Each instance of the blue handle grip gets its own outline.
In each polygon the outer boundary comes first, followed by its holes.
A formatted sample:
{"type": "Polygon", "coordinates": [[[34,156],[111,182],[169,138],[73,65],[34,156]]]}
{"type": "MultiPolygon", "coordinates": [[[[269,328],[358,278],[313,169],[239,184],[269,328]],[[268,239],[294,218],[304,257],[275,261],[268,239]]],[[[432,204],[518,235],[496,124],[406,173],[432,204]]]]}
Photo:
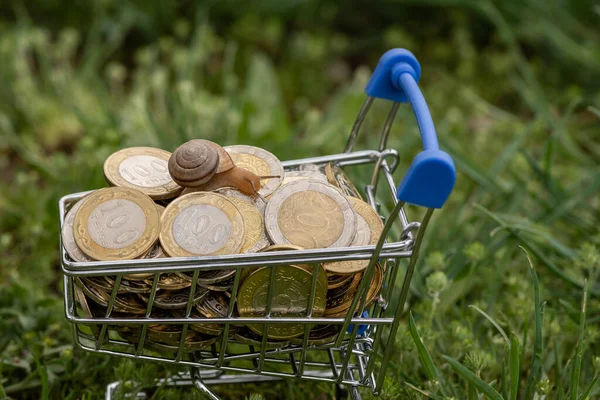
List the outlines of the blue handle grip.
{"type": "Polygon", "coordinates": [[[455,166],[451,157],[446,153],[440,150],[434,124],[426,102],[417,84],[420,78],[421,68],[416,58],[410,51],[403,49],[392,49],[385,53],[381,58],[365,89],[368,96],[400,102],[407,102],[411,104],[420,132],[424,150],[415,157],[403,179],[398,187],[397,196],[398,200],[430,208],[441,208],[449,196],[454,186],[456,178],[455,166]]]}

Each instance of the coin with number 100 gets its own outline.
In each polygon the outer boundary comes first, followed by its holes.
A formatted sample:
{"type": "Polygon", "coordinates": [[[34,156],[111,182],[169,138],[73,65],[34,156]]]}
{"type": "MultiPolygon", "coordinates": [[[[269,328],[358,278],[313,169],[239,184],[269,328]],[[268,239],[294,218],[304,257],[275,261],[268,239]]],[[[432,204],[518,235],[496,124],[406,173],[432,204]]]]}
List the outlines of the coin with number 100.
{"type": "Polygon", "coordinates": [[[101,188],[85,198],[75,216],[73,227],[75,241],[77,245],[85,254],[93,259],[102,260],[132,259],[147,253],[157,240],[159,231],[159,214],[152,199],[143,193],[134,189],[122,187],[101,188]]]}
{"type": "Polygon", "coordinates": [[[196,192],[179,197],[168,206],[162,215],[161,222],[160,242],[165,252],[171,256],[176,257],[198,256],[228,254],[234,254],[239,252],[243,244],[245,236],[243,216],[233,203],[227,197],[211,192],[196,192]]]}

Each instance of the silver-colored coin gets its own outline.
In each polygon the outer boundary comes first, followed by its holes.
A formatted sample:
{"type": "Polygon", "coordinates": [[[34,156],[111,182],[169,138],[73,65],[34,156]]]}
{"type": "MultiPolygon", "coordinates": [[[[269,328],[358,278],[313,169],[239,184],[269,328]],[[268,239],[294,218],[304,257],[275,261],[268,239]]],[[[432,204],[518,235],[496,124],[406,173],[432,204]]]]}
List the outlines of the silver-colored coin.
{"type": "Polygon", "coordinates": [[[285,172],[284,179],[282,183],[282,186],[298,180],[305,179],[312,179],[327,182],[327,176],[317,171],[306,170],[300,171],[293,171],[285,172]]]}
{"type": "Polygon", "coordinates": [[[276,178],[272,178],[261,181],[263,187],[257,192],[263,196],[268,196],[280,187],[284,174],[284,168],[279,159],[271,153],[261,148],[247,145],[233,145],[224,147],[224,148],[231,156],[236,166],[247,169],[259,176],[279,176],[276,178]]]}
{"type": "Polygon", "coordinates": [[[310,179],[303,179],[287,184],[271,196],[265,211],[265,224],[267,233],[275,244],[292,244],[308,248],[343,247],[350,245],[354,239],[357,227],[356,215],[349,201],[334,186],[321,181],[310,179]]]}
{"type": "Polygon", "coordinates": [[[143,209],[138,205],[130,200],[122,199],[111,199],[97,206],[91,213],[88,220],[88,225],[95,228],[89,230],[90,237],[99,245],[105,248],[114,249],[120,249],[132,245],[144,231],[146,226],[146,216],[143,209]],[[115,217],[108,212],[119,206],[119,216],[115,217]],[[115,230],[121,226],[126,226],[126,230],[115,230]],[[110,237],[113,232],[118,232],[117,237],[110,237]]]}
{"type": "Polygon", "coordinates": [[[80,248],[77,245],[74,239],[74,232],[73,227],[75,216],[83,202],[81,199],[71,207],[71,209],[67,213],[63,225],[61,234],[62,238],[63,244],[67,253],[74,261],[79,262],[85,262],[92,261],[92,259],[82,252],[80,248]]]}

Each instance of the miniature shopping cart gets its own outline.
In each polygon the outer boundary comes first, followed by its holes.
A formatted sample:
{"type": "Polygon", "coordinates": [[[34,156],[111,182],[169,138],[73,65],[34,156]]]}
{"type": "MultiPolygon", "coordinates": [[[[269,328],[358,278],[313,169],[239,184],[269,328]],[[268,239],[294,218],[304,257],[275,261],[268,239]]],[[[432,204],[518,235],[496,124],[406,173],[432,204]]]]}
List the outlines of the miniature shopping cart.
{"type": "MultiPolygon", "coordinates": [[[[368,246],[183,258],[143,259],[116,261],[71,262],[61,244],[61,261],[63,273],[66,317],[73,325],[74,340],[83,350],[141,360],[158,361],[192,368],[189,376],[171,378],[161,384],[194,386],[212,398],[217,398],[207,385],[235,382],[258,382],[288,378],[330,382],[349,393],[354,400],[360,398],[358,387],[369,387],[376,396],[381,390],[390,358],[397,356],[391,351],[400,321],[426,228],[435,209],[442,207],[454,187],[455,169],[451,157],[439,149],[434,125],[425,100],[418,87],[421,66],[408,50],[393,49],[383,55],[365,90],[368,96],[357,117],[343,153],[282,162],[286,170],[293,170],[308,164],[322,165],[335,162],[339,167],[357,166],[369,172],[371,180],[362,184],[367,201],[381,214],[385,204],[392,204],[391,211],[382,217],[386,223],[378,244],[368,246]],[[316,266],[321,263],[347,260],[370,260],[351,305],[346,317],[327,318],[311,316],[318,279],[313,279],[308,311],[304,317],[279,317],[270,314],[273,289],[268,289],[266,317],[240,318],[235,312],[236,299],[244,269],[259,267],[271,267],[271,288],[275,282],[275,266],[305,264],[316,266]],[[226,318],[195,318],[190,316],[199,273],[219,269],[236,269],[226,318]],[[399,104],[407,102],[412,106],[420,131],[424,150],[414,158],[400,185],[396,187],[392,175],[399,163],[399,153],[385,147],[399,104]],[[182,272],[192,276],[192,285],[187,306],[187,313],[179,318],[158,318],[151,314],[160,274],[182,272]],[[113,311],[121,278],[127,274],[153,274],[154,278],[146,313],[139,318],[121,318],[113,311]],[[106,309],[101,316],[80,316],[75,296],[75,279],[107,276],[115,282],[106,309]],[[236,325],[263,324],[263,332],[268,332],[269,326],[282,323],[303,325],[304,333],[299,343],[275,348],[268,345],[267,333],[254,344],[240,342],[228,334],[236,325]],[[353,151],[362,124],[375,98],[393,101],[391,109],[382,130],[379,146],[376,150],[353,151]],[[182,324],[181,342],[174,353],[157,353],[144,347],[148,324],[182,324]],[[190,352],[185,343],[186,333],[191,324],[208,324],[223,326],[223,336],[207,348],[190,352]],[[316,324],[331,324],[342,326],[336,338],[329,343],[316,345],[308,341],[310,328],[316,324]],[[375,303],[366,306],[369,285],[377,263],[385,266],[383,290],[375,303]],[[112,333],[122,326],[135,326],[141,332],[135,345],[112,333]],[[427,208],[421,222],[410,222],[404,208],[407,203],[427,208]],[[404,275],[402,287],[395,287],[394,283],[401,270],[404,275]]],[[[59,203],[61,227],[69,204],[82,198],[86,192],[64,196],[59,203]]],[[[111,397],[119,383],[108,385],[107,398],[111,397]]]]}

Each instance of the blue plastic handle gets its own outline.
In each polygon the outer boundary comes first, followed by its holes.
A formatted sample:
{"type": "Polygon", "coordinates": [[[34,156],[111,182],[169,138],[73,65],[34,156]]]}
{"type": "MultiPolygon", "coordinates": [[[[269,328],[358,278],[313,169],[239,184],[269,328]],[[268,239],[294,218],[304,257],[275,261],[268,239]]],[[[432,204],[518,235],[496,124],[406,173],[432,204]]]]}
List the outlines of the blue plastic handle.
{"type": "Polygon", "coordinates": [[[456,178],[455,166],[451,157],[446,153],[440,150],[434,124],[426,102],[417,84],[421,74],[421,68],[416,58],[410,51],[403,49],[392,49],[385,53],[381,58],[365,89],[368,96],[400,102],[407,102],[411,104],[420,132],[424,150],[414,158],[397,191],[398,200],[430,208],[441,208],[449,196],[454,186],[456,178]]]}

